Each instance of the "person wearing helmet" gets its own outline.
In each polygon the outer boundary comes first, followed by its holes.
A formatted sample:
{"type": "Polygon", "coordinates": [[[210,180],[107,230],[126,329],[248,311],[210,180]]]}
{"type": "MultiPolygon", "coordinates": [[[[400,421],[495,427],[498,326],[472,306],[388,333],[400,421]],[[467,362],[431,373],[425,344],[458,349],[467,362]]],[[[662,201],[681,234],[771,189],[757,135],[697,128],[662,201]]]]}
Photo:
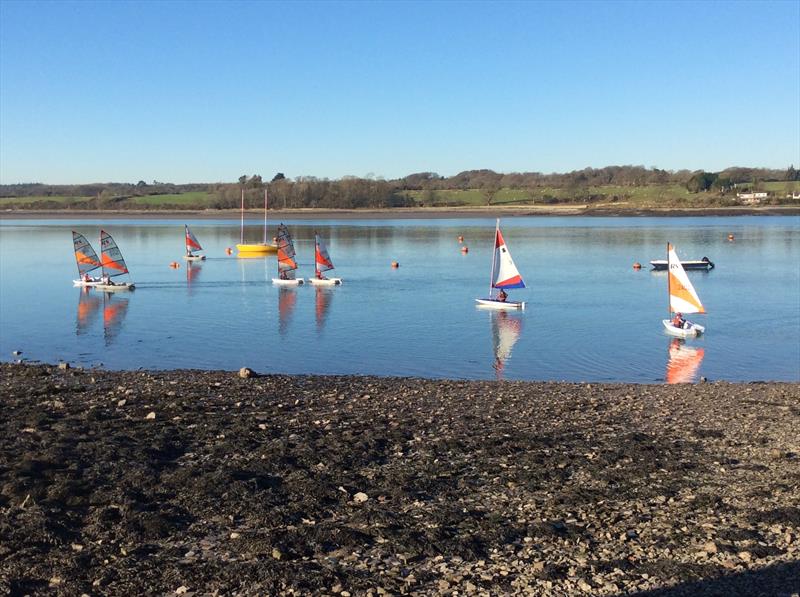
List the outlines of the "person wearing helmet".
{"type": "Polygon", "coordinates": [[[674,319],[673,317],[672,323],[675,327],[680,329],[684,328],[685,320],[680,312],[678,312],[679,313],[676,313],[674,319]]]}

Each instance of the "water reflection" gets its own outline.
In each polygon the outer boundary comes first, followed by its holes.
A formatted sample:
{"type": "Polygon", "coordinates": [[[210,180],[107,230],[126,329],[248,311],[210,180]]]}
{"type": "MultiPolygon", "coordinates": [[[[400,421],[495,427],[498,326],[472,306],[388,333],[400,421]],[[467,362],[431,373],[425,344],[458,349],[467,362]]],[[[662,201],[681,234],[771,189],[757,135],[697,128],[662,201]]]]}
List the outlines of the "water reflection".
{"type": "Polygon", "coordinates": [[[297,298],[295,289],[284,287],[278,287],[278,302],[279,324],[279,333],[284,336],[288,330],[288,326],[294,309],[297,298]]]}
{"type": "Polygon", "coordinates": [[[104,293],[103,319],[104,333],[104,338],[106,346],[110,345],[119,333],[128,308],[129,298],[118,295],[114,293],[104,293]]]}
{"type": "Polygon", "coordinates": [[[90,288],[86,287],[79,289],[79,297],[76,321],[76,334],[79,335],[85,334],[99,312],[102,301],[100,296],[90,288]]]}
{"type": "Polygon", "coordinates": [[[494,358],[493,366],[497,380],[502,380],[506,361],[510,358],[513,347],[521,335],[522,325],[522,320],[519,314],[513,315],[506,311],[496,311],[490,313],[492,332],[492,338],[494,358]]]}
{"type": "Polygon", "coordinates": [[[696,381],[699,368],[704,358],[704,349],[686,346],[684,340],[676,338],[670,342],[669,349],[669,358],[666,370],[666,381],[669,384],[686,383],[692,383],[696,381]]]}
{"type": "Polygon", "coordinates": [[[186,277],[187,287],[190,295],[192,292],[192,287],[194,281],[195,283],[199,275],[202,270],[202,266],[191,261],[187,261],[186,268],[186,277]]]}
{"type": "Polygon", "coordinates": [[[316,286],[315,289],[316,293],[315,310],[317,333],[321,333],[324,328],[333,294],[332,289],[316,286]]]}

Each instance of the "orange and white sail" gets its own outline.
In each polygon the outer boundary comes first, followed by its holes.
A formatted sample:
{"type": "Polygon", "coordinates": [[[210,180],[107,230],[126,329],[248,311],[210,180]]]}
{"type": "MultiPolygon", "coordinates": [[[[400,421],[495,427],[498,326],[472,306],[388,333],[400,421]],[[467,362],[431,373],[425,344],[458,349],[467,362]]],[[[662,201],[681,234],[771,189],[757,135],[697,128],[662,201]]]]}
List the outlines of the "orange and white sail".
{"type": "Polygon", "coordinates": [[[278,270],[282,278],[287,279],[294,279],[294,272],[298,267],[295,257],[296,253],[294,247],[292,239],[287,227],[281,223],[278,228],[278,233],[276,238],[277,246],[277,252],[278,270]]]}
{"type": "Polygon", "coordinates": [[[668,282],[669,304],[671,312],[690,313],[706,313],[705,309],[702,304],[681,263],[676,254],[674,247],[669,242],[667,246],[668,258],[668,282]]]}
{"type": "Polygon", "coordinates": [[[326,247],[322,239],[319,234],[315,233],[315,268],[318,273],[334,269],[334,266],[326,247]]]}
{"type": "Polygon", "coordinates": [[[524,282],[509,252],[499,227],[499,218],[496,225],[495,244],[493,255],[493,260],[491,284],[491,288],[505,289],[516,288],[525,288],[524,282]]]}
{"type": "Polygon", "coordinates": [[[73,231],[72,233],[73,237],[74,251],[78,269],[80,276],[82,277],[89,272],[101,267],[101,262],[97,254],[89,242],[83,235],[73,231]]]}
{"type": "Polygon", "coordinates": [[[100,236],[101,254],[101,264],[103,269],[103,273],[107,274],[111,277],[128,273],[128,269],[120,251],[114,239],[105,231],[101,230],[100,236]]]}
{"type": "Polygon", "coordinates": [[[187,254],[191,253],[191,251],[202,251],[203,249],[198,240],[190,230],[188,226],[189,225],[185,225],[185,241],[187,254]]]}

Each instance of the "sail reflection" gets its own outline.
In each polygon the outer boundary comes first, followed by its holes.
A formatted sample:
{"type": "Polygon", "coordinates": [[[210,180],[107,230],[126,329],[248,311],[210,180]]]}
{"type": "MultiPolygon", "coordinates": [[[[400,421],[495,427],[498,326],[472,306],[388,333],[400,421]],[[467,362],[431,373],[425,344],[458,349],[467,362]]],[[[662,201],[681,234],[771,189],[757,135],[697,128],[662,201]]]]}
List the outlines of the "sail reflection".
{"type": "Polygon", "coordinates": [[[330,307],[331,300],[334,293],[329,289],[317,286],[315,287],[316,295],[315,310],[317,330],[319,334],[324,328],[325,322],[327,318],[330,307]]]}
{"type": "Polygon", "coordinates": [[[282,336],[287,332],[292,313],[294,309],[297,298],[295,288],[278,287],[278,302],[279,324],[279,332],[282,336]]]}
{"type": "Polygon", "coordinates": [[[192,292],[192,285],[197,279],[202,269],[202,266],[191,261],[187,261],[186,266],[186,275],[187,287],[191,295],[192,292]]]}
{"type": "Polygon", "coordinates": [[[510,358],[513,347],[521,335],[522,327],[522,321],[521,317],[513,315],[507,311],[494,311],[490,313],[492,332],[493,351],[495,359],[493,365],[496,375],[496,380],[502,380],[506,361],[510,358]]]}
{"type": "Polygon", "coordinates": [[[104,338],[106,346],[110,345],[119,333],[122,327],[122,323],[125,317],[128,307],[129,298],[121,296],[115,293],[108,292],[104,294],[103,318],[104,338]]]}
{"type": "Polygon", "coordinates": [[[689,383],[695,382],[697,377],[698,371],[704,357],[704,349],[686,346],[684,340],[676,338],[671,341],[669,348],[669,359],[666,370],[666,380],[667,384],[689,383]]]}
{"type": "Polygon", "coordinates": [[[79,335],[86,333],[89,327],[96,317],[99,312],[100,307],[102,303],[101,297],[94,292],[88,287],[80,288],[76,322],[76,334],[79,335]]]}

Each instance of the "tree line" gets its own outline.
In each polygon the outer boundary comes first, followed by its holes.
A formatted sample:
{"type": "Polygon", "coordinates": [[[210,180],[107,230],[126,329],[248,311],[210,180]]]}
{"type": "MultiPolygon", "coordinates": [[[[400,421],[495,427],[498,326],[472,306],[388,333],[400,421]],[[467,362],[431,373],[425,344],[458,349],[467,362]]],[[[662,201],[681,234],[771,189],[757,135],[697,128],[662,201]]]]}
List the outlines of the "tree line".
{"type": "MultiPolygon", "coordinates": [[[[0,185],[0,197],[54,197],[53,203],[46,202],[42,207],[65,206],[63,201],[56,202],[56,198],[72,197],[89,199],[68,203],[69,207],[96,208],[143,208],[136,198],[151,195],[180,194],[199,191],[209,193],[211,208],[226,209],[239,207],[243,192],[246,208],[262,207],[266,189],[273,208],[338,208],[345,209],[410,207],[418,204],[410,192],[415,192],[421,203],[438,191],[455,190],[480,190],[487,204],[491,204],[500,189],[511,189],[533,194],[542,188],[569,189],[574,197],[590,196],[590,187],[616,186],[621,187],[642,187],[658,185],[681,185],[692,193],[716,191],[723,195],[737,185],[746,183],[755,186],[764,181],[800,181],[800,172],[792,165],[787,170],[741,167],[733,167],[717,172],[680,170],[673,171],[641,166],[626,165],[584,169],[563,173],[520,172],[500,173],[488,169],[468,170],[446,178],[433,172],[414,173],[398,179],[388,180],[380,178],[347,176],[336,180],[306,176],[291,179],[279,172],[267,181],[258,174],[241,176],[236,182],[179,184],[140,180],[136,183],[98,183],[74,185],[50,185],[35,183],[0,185]]],[[[196,207],[181,204],[182,209],[196,207]]]]}

